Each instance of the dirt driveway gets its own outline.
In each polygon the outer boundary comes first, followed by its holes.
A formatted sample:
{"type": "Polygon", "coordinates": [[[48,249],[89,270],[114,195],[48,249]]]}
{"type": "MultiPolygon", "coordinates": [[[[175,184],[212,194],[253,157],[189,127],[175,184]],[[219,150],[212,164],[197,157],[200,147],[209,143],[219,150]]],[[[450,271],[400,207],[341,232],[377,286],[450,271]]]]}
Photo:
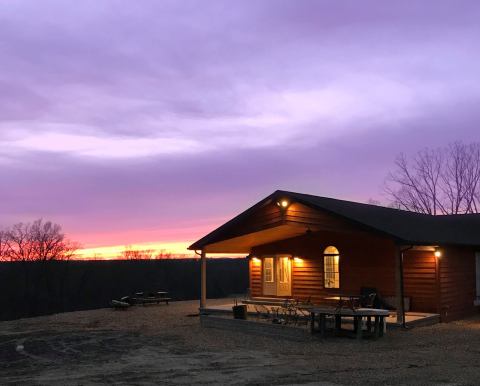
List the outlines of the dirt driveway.
{"type": "MultiPolygon", "coordinates": [[[[308,384],[418,384],[471,385],[480,383],[480,316],[460,322],[413,329],[409,331],[392,331],[379,341],[359,341],[342,338],[331,338],[324,341],[300,342],[262,337],[200,327],[198,317],[186,316],[196,313],[197,302],[177,302],[167,306],[136,307],[124,312],[106,309],[69,313],[0,323],[0,384],[14,384],[83,385],[107,383],[114,384],[224,384],[275,385],[308,384]]],[[[226,300],[215,300],[210,303],[224,304],[226,300]]]]}

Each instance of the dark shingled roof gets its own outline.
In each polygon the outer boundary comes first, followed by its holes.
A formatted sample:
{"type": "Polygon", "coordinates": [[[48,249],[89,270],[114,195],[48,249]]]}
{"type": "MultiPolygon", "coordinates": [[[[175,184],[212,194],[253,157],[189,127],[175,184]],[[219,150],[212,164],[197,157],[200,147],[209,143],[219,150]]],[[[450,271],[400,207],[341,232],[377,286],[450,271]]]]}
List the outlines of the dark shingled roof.
{"type": "Polygon", "coordinates": [[[332,213],[390,235],[398,240],[415,244],[448,244],[480,246],[480,214],[442,215],[435,216],[379,206],[298,193],[277,190],[276,194],[285,196],[313,207],[332,213]]]}
{"type": "Polygon", "coordinates": [[[189,249],[199,249],[203,246],[222,240],[222,234],[236,224],[238,220],[249,215],[252,210],[262,203],[270,199],[286,198],[309,206],[315,209],[325,211],[387,235],[405,244],[428,245],[453,245],[480,246],[480,214],[446,215],[430,215],[374,205],[286,191],[278,190],[274,193],[196,242],[189,249]]]}

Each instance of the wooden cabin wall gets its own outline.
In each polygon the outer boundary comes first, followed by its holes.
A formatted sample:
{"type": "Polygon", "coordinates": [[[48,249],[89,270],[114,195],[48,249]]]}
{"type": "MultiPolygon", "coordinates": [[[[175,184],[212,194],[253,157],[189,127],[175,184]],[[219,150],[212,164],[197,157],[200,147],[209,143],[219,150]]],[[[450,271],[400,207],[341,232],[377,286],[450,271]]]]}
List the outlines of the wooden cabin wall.
{"type": "Polygon", "coordinates": [[[476,308],[473,304],[476,297],[475,255],[475,252],[469,248],[452,247],[443,249],[442,256],[439,261],[440,297],[441,315],[442,321],[450,321],[460,319],[470,315],[476,312],[476,308]]]}
{"type": "Polygon", "coordinates": [[[250,274],[249,276],[249,280],[250,296],[257,297],[262,296],[262,268],[260,259],[254,258],[256,259],[250,259],[249,266],[249,270],[250,274]]]}
{"type": "Polygon", "coordinates": [[[283,214],[280,208],[273,202],[272,203],[256,209],[255,212],[235,225],[232,229],[223,236],[226,238],[233,237],[253,232],[282,224],[283,220],[283,214]]]}
{"type": "MultiPolygon", "coordinates": [[[[292,297],[309,298],[318,303],[323,297],[337,293],[351,293],[358,294],[361,287],[375,287],[382,296],[395,296],[395,281],[394,244],[392,240],[361,231],[343,232],[321,231],[252,248],[252,254],[258,257],[277,254],[289,254],[300,259],[292,261],[292,297]],[[332,245],[340,251],[340,289],[327,289],[323,287],[323,253],[326,247],[332,245]]],[[[261,279],[261,271],[252,272],[251,283],[261,279]]],[[[254,291],[252,287],[252,296],[261,296],[261,286],[254,291]]]]}
{"type": "Polygon", "coordinates": [[[285,222],[289,224],[302,225],[306,227],[310,226],[314,228],[317,227],[325,231],[333,231],[346,232],[357,231],[359,230],[358,226],[353,225],[350,221],[337,216],[332,215],[328,213],[313,209],[306,205],[294,201],[287,209],[284,216],[285,222]]]}
{"type": "Polygon", "coordinates": [[[437,279],[437,265],[436,258],[433,251],[413,251],[411,250],[404,253],[404,259],[403,263],[404,273],[404,286],[405,296],[410,298],[410,310],[414,311],[435,313],[439,313],[439,289],[437,279]]]}
{"type": "Polygon", "coordinates": [[[326,293],[325,289],[323,287],[324,280],[323,263],[323,259],[315,257],[305,257],[298,259],[292,261],[292,296],[302,300],[309,300],[318,303],[326,293]]]}

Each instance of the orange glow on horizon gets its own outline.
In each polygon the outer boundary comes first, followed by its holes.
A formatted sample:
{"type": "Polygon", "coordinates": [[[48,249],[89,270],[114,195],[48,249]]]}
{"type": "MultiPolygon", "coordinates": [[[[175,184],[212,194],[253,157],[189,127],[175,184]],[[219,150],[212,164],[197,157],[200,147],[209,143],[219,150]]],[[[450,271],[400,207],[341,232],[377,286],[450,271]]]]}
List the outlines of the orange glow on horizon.
{"type": "MultiPolygon", "coordinates": [[[[126,249],[136,251],[149,251],[152,255],[152,260],[157,258],[158,254],[163,254],[163,256],[157,259],[192,258],[200,258],[195,252],[187,249],[191,242],[176,242],[152,243],[140,243],[125,245],[102,246],[89,248],[80,249],[74,259],[79,260],[112,260],[123,259],[122,252],[126,250],[126,249]]],[[[221,254],[217,253],[210,253],[206,255],[209,258],[241,258],[245,257],[245,254],[239,254],[225,253],[221,254]]]]}
{"type": "MultiPolygon", "coordinates": [[[[140,251],[153,250],[153,257],[161,253],[171,255],[171,258],[198,258],[194,251],[187,250],[188,246],[229,219],[227,218],[219,218],[214,220],[210,219],[204,222],[200,221],[193,225],[187,224],[181,224],[175,227],[164,228],[158,227],[141,228],[118,231],[114,231],[79,233],[71,235],[72,239],[80,241],[81,245],[86,239],[85,247],[79,250],[75,259],[80,260],[84,259],[101,260],[111,260],[123,258],[122,253],[125,249],[140,251]],[[158,240],[159,236],[166,241],[148,241],[151,240],[158,240]]],[[[245,257],[245,254],[228,254],[208,254],[208,257],[245,257]]]]}
{"type": "Polygon", "coordinates": [[[99,247],[85,248],[78,251],[77,259],[101,259],[110,260],[122,258],[122,252],[127,249],[131,250],[152,251],[153,258],[160,253],[167,254],[171,254],[171,257],[186,258],[192,258],[196,257],[193,251],[186,250],[190,244],[187,242],[174,242],[156,243],[152,242],[150,243],[139,243],[124,245],[100,246],[99,247]]]}

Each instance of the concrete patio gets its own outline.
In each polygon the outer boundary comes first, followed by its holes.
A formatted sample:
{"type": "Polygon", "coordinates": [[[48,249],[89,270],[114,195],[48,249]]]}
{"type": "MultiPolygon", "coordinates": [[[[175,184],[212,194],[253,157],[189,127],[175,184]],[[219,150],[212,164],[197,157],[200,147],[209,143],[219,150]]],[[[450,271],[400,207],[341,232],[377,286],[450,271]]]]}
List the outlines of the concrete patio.
{"type": "MultiPolygon", "coordinates": [[[[405,324],[407,328],[413,328],[411,327],[433,325],[440,322],[440,316],[437,314],[414,312],[405,312],[405,324]]],[[[252,319],[254,319],[267,316],[268,313],[273,314],[275,313],[280,305],[274,305],[246,304],[248,316],[252,319]]],[[[203,311],[204,313],[214,315],[232,315],[232,309],[234,301],[223,304],[207,306],[203,311]]],[[[397,321],[396,313],[392,311],[386,319],[387,329],[400,328],[401,326],[397,321]]]]}

